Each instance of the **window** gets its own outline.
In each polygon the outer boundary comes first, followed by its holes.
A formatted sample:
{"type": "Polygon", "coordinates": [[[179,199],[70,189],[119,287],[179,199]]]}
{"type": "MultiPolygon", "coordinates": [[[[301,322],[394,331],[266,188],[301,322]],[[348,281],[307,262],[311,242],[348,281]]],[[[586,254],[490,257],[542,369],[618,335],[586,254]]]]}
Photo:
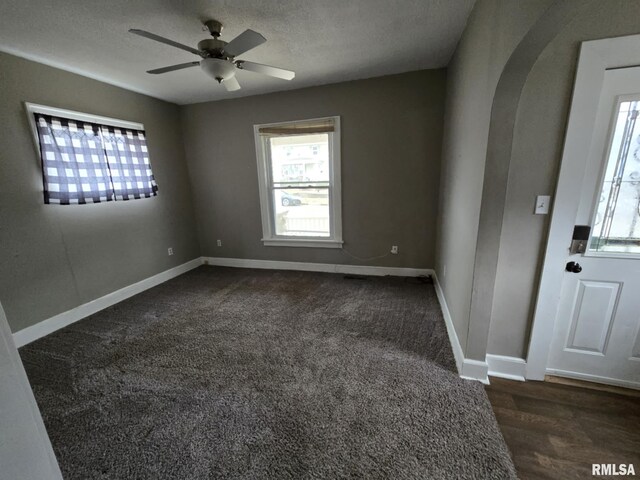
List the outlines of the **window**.
{"type": "Polygon", "coordinates": [[[340,161],[340,120],[338,116],[318,119],[254,126],[257,155],[263,230],[263,244],[269,246],[286,246],[342,248],[340,161]]]}
{"type": "Polygon", "coordinates": [[[599,192],[589,247],[589,253],[600,254],[640,255],[640,129],[637,122],[640,110],[640,98],[632,95],[621,97],[618,101],[617,110],[613,122],[607,161],[599,192]]]}
{"type": "Polygon", "coordinates": [[[45,204],[81,204],[144,198],[157,195],[158,188],[151,169],[143,125],[27,103],[27,110],[41,161],[45,204]]]}

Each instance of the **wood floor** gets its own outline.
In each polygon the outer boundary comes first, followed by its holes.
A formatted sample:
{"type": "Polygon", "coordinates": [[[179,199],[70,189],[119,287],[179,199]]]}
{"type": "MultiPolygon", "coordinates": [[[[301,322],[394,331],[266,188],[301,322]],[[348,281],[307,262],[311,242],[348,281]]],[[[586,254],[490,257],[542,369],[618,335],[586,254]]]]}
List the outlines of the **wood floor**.
{"type": "Polygon", "coordinates": [[[486,389],[507,444],[511,452],[520,479],[573,479],[596,478],[591,476],[591,463],[633,463],[636,471],[636,478],[640,477],[640,397],[634,392],[623,394],[549,382],[518,382],[491,377],[491,384],[486,389]]]}

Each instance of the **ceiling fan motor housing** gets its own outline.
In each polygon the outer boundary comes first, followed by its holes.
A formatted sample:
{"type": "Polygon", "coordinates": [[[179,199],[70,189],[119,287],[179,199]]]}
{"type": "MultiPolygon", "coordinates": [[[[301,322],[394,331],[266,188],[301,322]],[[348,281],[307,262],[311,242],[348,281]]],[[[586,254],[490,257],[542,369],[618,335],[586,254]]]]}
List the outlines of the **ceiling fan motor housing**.
{"type": "Polygon", "coordinates": [[[220,82],[226,80],[235,76],[235,65],[226,59],[218,58],[204,58],[200,63],[201,68],[206,74],[220,82]]]}
{"type": "Polygon", "coordinates": [[[200,41],[197,46],[198,50],[205,51],[210,56],[216,58],[228,58],[224,51],[224,49],[227,44],[227,42],[217,39],[212,38],[200,41]]]}

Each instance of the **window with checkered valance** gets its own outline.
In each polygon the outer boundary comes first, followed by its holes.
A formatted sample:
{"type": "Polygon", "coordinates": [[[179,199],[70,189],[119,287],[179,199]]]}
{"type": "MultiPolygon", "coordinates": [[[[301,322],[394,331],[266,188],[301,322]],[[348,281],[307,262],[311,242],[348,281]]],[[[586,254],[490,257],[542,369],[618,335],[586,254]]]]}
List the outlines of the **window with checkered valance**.
{"type": "Polygon", "coordinates": [[[44,188],[44,203],[67,204],[81,204],[120,200],[138,199],[157,195],[158,188],[151,169],[144,130],[124,128],[65,118],[36,112],[34,113],[40,149],[44,188]]]}

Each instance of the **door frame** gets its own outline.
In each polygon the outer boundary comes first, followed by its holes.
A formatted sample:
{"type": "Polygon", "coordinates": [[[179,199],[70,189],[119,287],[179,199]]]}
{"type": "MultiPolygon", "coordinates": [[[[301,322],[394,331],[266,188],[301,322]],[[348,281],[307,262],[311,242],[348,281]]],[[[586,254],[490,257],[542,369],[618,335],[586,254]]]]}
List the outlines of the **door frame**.
{"type": "Polygon", "coordinates": [[[9,472],[9,477],[18,478],[45,478],[53,480],[63,480],[59,466],[32,390],[17,349],[3,308],[0,302],[0,375],[1,389],[6,388],[10,393],[3,392],[2,400],[8,402],[0,412],[0,420],[6,430],[9,441],[0,443],[0,462],[6,463],[5,469],[9,472]]]}
{"type": "Polygon", "coordinates": [[[591,141],[606,69],[640,66],[640,35],[627,36],[582,42],[580,50],[560,169],[553,205],[548,236],[534,313],[527,360],[526,379],[544,380],[560,302],[561,288],[564,276],[564,266],[567,259],[579,203],[580,193],[591,146],[591,141]]]}

